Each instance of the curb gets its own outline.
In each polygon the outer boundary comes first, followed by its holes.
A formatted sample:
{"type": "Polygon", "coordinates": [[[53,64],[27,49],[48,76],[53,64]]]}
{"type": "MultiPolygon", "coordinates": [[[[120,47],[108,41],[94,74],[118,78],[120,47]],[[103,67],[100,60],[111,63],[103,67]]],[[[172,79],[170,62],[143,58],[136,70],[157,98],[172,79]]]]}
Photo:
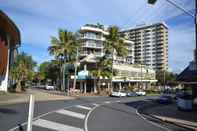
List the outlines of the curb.
{"type": "Polygon", "coordinates": [[[197,127],[194,127],[190,125],[180,123],[171,121],[165,119],[161,119],[149,114],[146,114],[149,116],[155,119],[168,123],[173,124],[177,126],[182,127],[189,130],[193,131],[197,131],[197,127]]]}

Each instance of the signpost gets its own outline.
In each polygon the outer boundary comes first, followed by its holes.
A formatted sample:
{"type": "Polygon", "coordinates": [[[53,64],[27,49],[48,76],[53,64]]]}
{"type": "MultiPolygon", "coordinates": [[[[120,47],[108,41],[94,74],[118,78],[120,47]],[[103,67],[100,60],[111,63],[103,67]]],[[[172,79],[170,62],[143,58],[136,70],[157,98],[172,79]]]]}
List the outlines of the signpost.
{"type": "Polygon", "coordinates": [[[28,120],[27,131],[32,131],[32,124],[33,120],[34,108],[35,99],[33,95],[30,95],[29,109],[28,120]]]}

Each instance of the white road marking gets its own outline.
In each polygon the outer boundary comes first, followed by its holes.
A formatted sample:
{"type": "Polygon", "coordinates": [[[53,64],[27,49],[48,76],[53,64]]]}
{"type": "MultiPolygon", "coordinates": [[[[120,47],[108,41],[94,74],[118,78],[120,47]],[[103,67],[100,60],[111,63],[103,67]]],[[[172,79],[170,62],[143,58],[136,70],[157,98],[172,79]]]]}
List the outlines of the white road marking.
{"type": "Polygon", "coordinates": [[[112,102],[109,101],[105,101],[104,103],[108,104],[112,102]]]}
{"type": "Polygon", "coordinates": [[[84,131],[82,130],[84,129],[78,128],[71,126],[66,125],[54,122],[42,119],[39,119],[35,121],[34,120],[33,125],[49,129],[60,131],[84,131]]]}
{"type": "Polygon", "coordinates": [[[93,103],[94,106],[98,106],[100,104],[93,103]]]}
{"type": "Polygon", "coordinates": [[[80,119],[84,119],[85,117],[85,115],[83,114],[74,112],[67,110],[61,109],[63,110],[59,110],[55,112],[57,113],[70,116],[75,117],[80,119]]]}
{"type": "Polygon", "coordinates": [[[91,110],[92,108],[86,106],[80,105],[75,106],[82,109],[91,110]]]}
{"type": "Polygon", "coordinates": [[[115,101],[119,103],[120,102],[122,101],[115,101]]]}
{"type": "Polygon", "coordinates": [[[100,106],[101,105],[95,104],[94,103],[95,107],[92,108],[88,113],[85,119],[84,125],[85,131],[88,131],[88,125],[87,127],[88,119],[90,115],[96,108],[100,106]]]}

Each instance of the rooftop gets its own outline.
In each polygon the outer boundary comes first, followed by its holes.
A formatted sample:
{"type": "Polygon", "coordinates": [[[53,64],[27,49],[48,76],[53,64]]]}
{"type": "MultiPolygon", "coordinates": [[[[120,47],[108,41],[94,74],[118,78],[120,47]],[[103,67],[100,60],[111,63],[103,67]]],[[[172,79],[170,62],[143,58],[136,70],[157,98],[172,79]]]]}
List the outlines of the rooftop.
{"type": "Polygon", "coordinates": [[[146,28],[157,25],[162,25],[166,28],[168,29],[168,25],[164,22],[157,22],[159,23],[146,24],[142,24],[134,26],[129,28],[121,29],[121,32],[132,30],[141,29],[146,28]]]}

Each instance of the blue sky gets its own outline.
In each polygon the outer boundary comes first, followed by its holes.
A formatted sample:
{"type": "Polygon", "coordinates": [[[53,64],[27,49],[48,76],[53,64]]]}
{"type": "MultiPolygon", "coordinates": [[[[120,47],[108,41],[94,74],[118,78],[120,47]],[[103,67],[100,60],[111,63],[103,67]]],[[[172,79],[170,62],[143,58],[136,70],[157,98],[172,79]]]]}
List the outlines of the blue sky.
{"type": "MultiPolygon", "coordinates": [[[[164,0],[160,0],[153,6],[147,4],[147,0],[79,0],[27,0],[0,0],[0,9],[2,10],[14,21],[21,31],[22,43],[20,50],[27,52],[32,55],[35,60],[39,63],[53,58],[48,54],[47,49],[50,44],[50,36],[57,36],[57,29],[62,28],[67,29],[74,32],[78,30],[81,26],[87,23],[95,23],[99,22],[105,25],[116,25],[122,28],[134,27],[136,25],[144,23],[152,23],[164,21],[166,22],[169,28],[169,65],[170,69],[174,72],[179,72],[184,69],[193,58],[193,50],[195,46],[194,26],[194,22],[192,18],[181,11],[175,8],[164,0]]],[[[194,13],[194,0],[173,0],[186,9],[194,13]]]]}

